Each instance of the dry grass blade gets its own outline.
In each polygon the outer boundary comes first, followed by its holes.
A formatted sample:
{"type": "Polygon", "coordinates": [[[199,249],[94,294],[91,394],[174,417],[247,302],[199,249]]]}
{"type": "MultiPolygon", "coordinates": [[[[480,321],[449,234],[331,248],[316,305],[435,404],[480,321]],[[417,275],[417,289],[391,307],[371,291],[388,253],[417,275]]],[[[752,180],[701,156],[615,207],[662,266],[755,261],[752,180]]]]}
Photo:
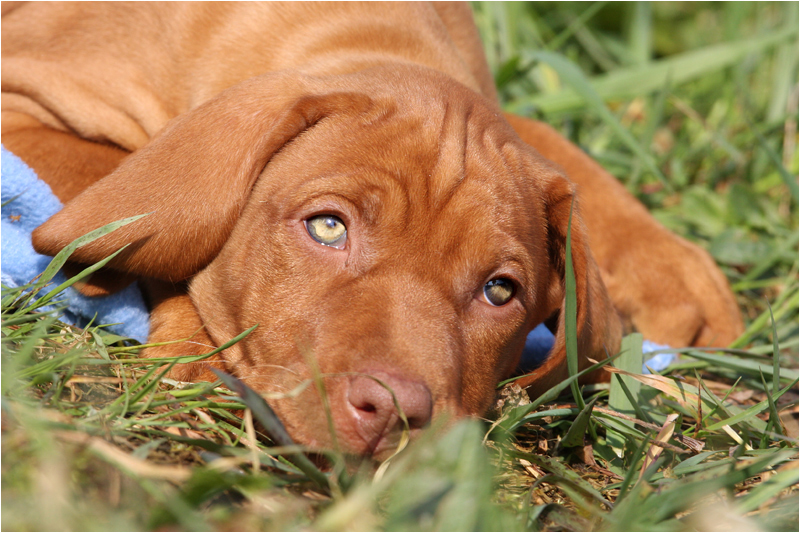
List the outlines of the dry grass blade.
{"type": "Polygon", "coordinates": [[[673,435],[675,428],[675,422],[678,418],[678,414],[669,414],[665,423],[654,440],[650,444],[645,456],[640,472],[640,478],[644,475],[645,471],[656,461],[661,454],[664,448],[662,443],[667,443],[673,435]]]}
{"type": "Polygon", "coordinates": [[[693,411],[695,405],[700,401],[700,395],[687,390],[687,386],[680,384],[673,379],[664,376],[649,374],[636,374],[612,367],[606,366],[604,368],[607,372],[621,374],[632,378],[644,384],[659,390],[669,395],[674,398],[684,407],[693,411]]]}
{"type": "MultiPolygon", "coordinates": [[[[655,431],[659,431],[663,428],[654,424],[640,420],[636,418],[608,409],[600,407],[596,407],[593,409],[599,413],[604,414],[632,422],[645,428],[655,431]]],[[[681,434],[677,434],[672,436],[677,441],[687,446],[692,452],[697,453],[701,452],[705,446],[705,442],[681,434]]],[[[681,452],[687,451],[674,446],[674,451],[681,452]]]]}

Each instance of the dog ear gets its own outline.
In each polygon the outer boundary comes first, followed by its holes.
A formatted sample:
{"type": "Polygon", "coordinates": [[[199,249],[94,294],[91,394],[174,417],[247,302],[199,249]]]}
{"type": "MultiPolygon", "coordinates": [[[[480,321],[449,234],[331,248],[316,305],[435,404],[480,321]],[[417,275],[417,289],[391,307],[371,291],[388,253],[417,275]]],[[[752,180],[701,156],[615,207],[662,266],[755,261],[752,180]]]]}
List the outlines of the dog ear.
{"type": "MultiPolygon", "coordinates": [[[[599,268],[591,254],[587,240],[587,233],[581,219],[575,186],[559,173],[554,172],[544,178],[543,192],[548,228],[548,245],[551,269],[548,309],[550,315],[558,320],[554,346],[544,363],[533,372],[522,377],[516,382],[523,387],[531,387],[540,394],[569,376],[566,356],[565,317],[567,231],[570,230],[571,256],[575,282],[575,293],[577,304],[577,343],[580,371],[592,364],[589,359],[600,360],[606,358],[606,354],[614,354],[618,351],[622,333],[622,325],[601,279],[599,268]]],[[[584,382],[600,381],[605,377],[605,373],[598,371],[583,379],[584,382]]]]}
{"type": "Polygon", "coordinates": [[[70,260],[91,265],[130,243],[108,266],[119,271],[171,281],[179,281],[196,273],[214,258],[224,244],[249,196],[250,190],[272,155],[290,140],[328,115],[364,113],[373,101],[346,76],[319,78],[284,71],[256,77],[232,87],[205,103],[173,120],[145,146],[125,159],[117,169],[85,190],[33,233],[34,248],[41,253],[54,255],[76,238],[113,221],[144,213],[149,215],[77,250],[70,260]]]}

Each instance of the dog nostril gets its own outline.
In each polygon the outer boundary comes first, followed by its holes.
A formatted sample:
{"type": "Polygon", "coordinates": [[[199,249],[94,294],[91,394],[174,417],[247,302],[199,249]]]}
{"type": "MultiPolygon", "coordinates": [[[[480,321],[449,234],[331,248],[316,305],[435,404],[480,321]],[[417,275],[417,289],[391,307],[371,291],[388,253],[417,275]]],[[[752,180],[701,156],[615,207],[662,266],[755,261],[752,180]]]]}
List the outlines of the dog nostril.
{"type": "Polygon", "coordinates": [[[376,406],[370,403],[365,403],[367,404],[359,405],[353,405],[355,406],[357,410],[362,411],[366,413],[373,413],[377,412],[377,410],[376,406]]]}
{"type": "Polygon", "coordinates": [[[429,424],[430,420],[429,418],[419,417],[414,416],[412,417],[407,416],[407,420],[409,429],[421,429],[425,427],[429,424]]]}
{"type": "Polygon", "coordinates": [[[398,413],[395,401],[407,418],[410,429],[419,429],[428,425],[431,421],[433,400],[430,391],[423,382],[406,379],[375,371],[372,376],[360,375],[351,379],[348,395],[348,400],[352,408],[352,422],[355,430],[362,440],[374,447],[388,433],[403,430],[403,424],[398,413]],[[380,380],[382,384],[372,378],[380,380]]]}

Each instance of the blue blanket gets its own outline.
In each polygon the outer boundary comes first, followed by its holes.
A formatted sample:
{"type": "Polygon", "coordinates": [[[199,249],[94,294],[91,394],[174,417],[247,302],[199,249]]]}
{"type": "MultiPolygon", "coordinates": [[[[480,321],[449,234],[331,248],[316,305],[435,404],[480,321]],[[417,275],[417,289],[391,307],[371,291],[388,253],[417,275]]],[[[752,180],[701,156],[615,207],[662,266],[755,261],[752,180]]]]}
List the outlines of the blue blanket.
{"type": "MultiPolygon", "coordinates": [[[[2,254],[1,281],[8,288],[24,285],[45,270],[52,258],[35,252],[31,243],[31,232],[63,207],[47,184],[38,179],[35,172],[16,156],[2,146],[0,157],[2,180],[2,215],[0,219],[1,226],[2,254]]],[[[95,324],[116,324],[108,327],[109,331],[145,343],[149,330],[149,315],[138,286],[134,283],[118,293],[105,297],[86,297],[73,288],[66,289],[56,300],[62,300],[66,306],[60,317],[61,321],[83,327],[91,321],[95,324]]],[[[52,281],[57,285],[67,280],[60,271],[52,281]]]]}
{"type": "MultiPolygon", "coordinates": [[[[2,165],[2,284],[8,287],[17,287],[28,283],[46,268],[52,258],[34,252],[31,242],[31,232],[63,207],[47,184],[38,179],[35,172],[16,156],[2,147],[1,161],[2,165]]],[[[73,288],[68,288],[56,299],[65,301],[66,308],[60,317],[64,322],[83,327],[91,321],[95,324],[115,324],[107,328],[112,332],[145,343],[149,329],[149,315],[138,287],[135,283],[117,293],[106,297],[85,297],[73,288]]],[[[519,371],[530,371],[543,362],[553,345],[555,336],[543,325],[539,325],[528,336],[519,371]]],[[[675,359],[675,354],[660,354],[645,363],[656,371],[665,368],[675,359]]],[[[645,341],[644,352],[667,348],[645,341]]],[[[57,285],[65,281],[64,273],[59,273],[53,280],[57,285]]]]}

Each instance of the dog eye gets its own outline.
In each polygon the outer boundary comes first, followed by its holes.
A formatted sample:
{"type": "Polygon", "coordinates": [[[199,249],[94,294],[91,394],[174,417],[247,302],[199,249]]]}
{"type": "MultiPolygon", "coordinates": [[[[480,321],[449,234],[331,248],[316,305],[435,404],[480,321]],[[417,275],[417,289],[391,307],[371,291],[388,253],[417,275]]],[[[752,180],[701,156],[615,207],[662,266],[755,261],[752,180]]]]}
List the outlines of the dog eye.
{"type": "Polygon", "coordinates": [[[486,283],[483,289],[484,296],[489,303],[494,306],[501,306],[509,302],[515,294],[515,287],[512,281],[505,278],[497,278],[486,283]]]}
{"type": "Polygon", "coordinates": [[[310,236],[318,243],[340,249],[344,248],[347,232],[346,227],[340,218],[332,215],[319,215],[310,218],[305,221],[306,228],[310,236]]]}

